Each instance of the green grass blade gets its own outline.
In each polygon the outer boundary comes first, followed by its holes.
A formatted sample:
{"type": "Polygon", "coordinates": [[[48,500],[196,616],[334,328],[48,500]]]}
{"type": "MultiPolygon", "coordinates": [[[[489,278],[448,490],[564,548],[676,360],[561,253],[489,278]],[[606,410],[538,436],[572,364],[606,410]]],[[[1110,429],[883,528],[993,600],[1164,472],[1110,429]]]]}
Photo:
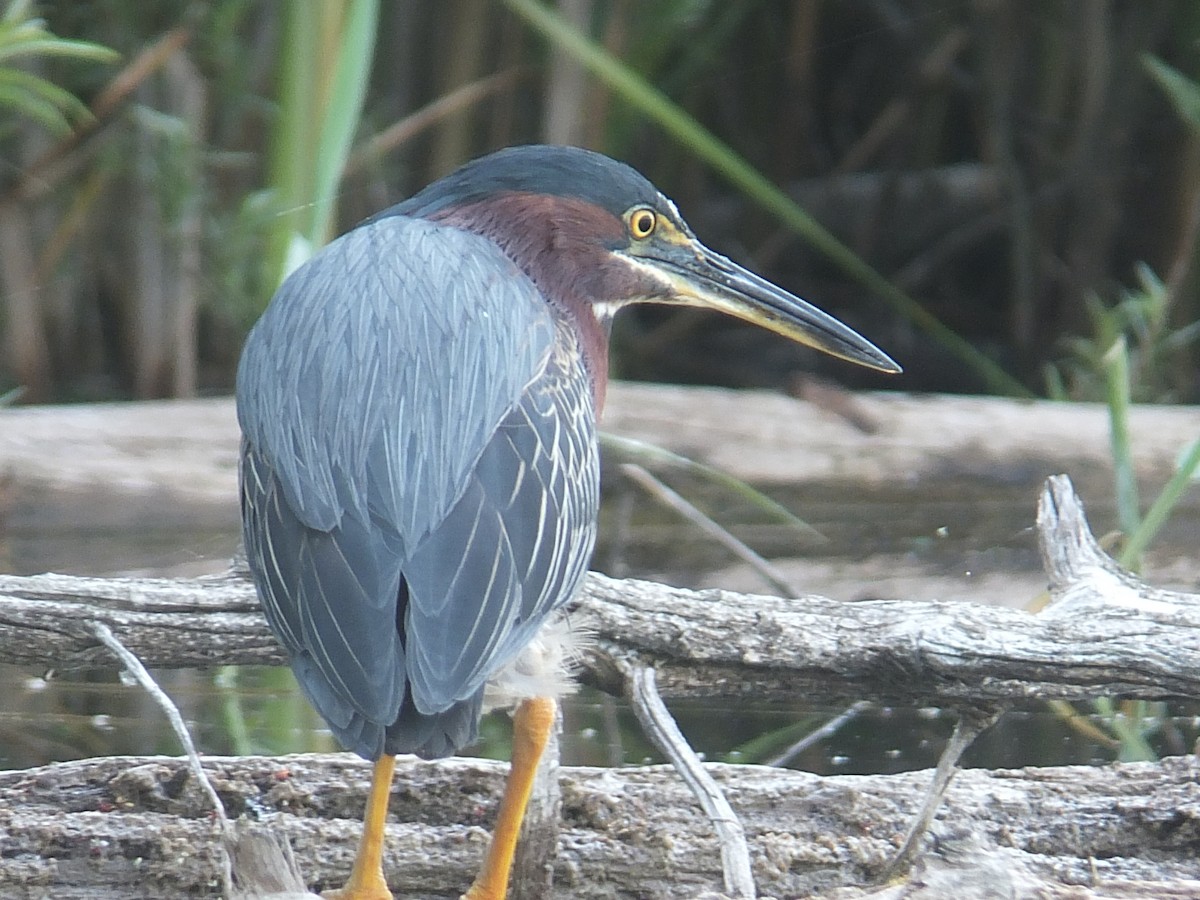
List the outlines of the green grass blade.
{"type": "MultiPolygon", "coordinates": [[[[78,119],[87,119],[91,117],[90,111],[85,104],[69,91],[31,73],[18,69],[0,68],[0,86],[18,96],[22,94],[59,110],[65,124],[69,116],[78,119]]],[[[15,104],[21,111],[25,111],[20,104],[15,104]]]]}
{"type": "Polygon", "coordinates": [[[70,132],[70,119],[82,120],[89,116],[88,108],[72,94],[50,81],[11,63],[16,60],[54,56],[99,62],[110,62],[120,57],[114,50],[95,43],[58,38],[46,29],[44,21],[34,16],[32,4],[23,0],[15,0],[8,5],[0,19],[0,104],[36,121],[57,134],[70,132]]]}
{"type": "Polygon", "coordinates": [[[0,38],[0,62],[26,57],[38,57],[53,56],[99,62],[113,62],[121,57],[117,52],[108,47],[90,42],[68,40],[50,36],[45,32],[41,32],[37,38],[10,40],[11,34],[0,38]]]}
{"type": "Polygon", "coordinates": [[[602,449],[623,454],[627,457],[648,463],[664,465],[690,472],[729,491],[734,495],[776,520],[793,528],[809,537],[824,542],[828,539],[816,529],[781,504],[744,481],[721,470],[649,443],[601,431],[598,436],[602,449]]]}
{"type": "Polygon", "coordinates": [[[373,55],[379,11],[378,0],[352,0],[344,25],[328,100],[323,113],[314,164],[314,206],[311,225],[308,235],[314,247],[320,247],[331,238],[334,226],[334,204],[364,104],[373,55]]]}
{"type": "Polygon", "coordinates": [[[732,749],[724,758],[724,762],[752,764],[764,764],[767,759],[777,754],[812,732],[820,726],[823,717],[810,713],[790,724],[756,736],[732,749]]]}
{"type": "Polygon", "coordinates": [[[9,107],[22,115],[39,123],[48,130],[58,135],[69,133],[71,129],[70,124],[60,108],[44,97],[0,79],[0,108],[9,107]]]}
{"type": "Polygon", "coordinates": [[[238,689],[240,666],[227,665],[219,667],[213,678],[213,684],[219,700],[221,720],[224,724],[232,753],[239,756],[251,755],[255,749],[250,739],[241,695],[238,689]]]}
{"type": "Polygon", "coordinates": [[[1143,66],[1157,83],[1170,100],[1180,118],[1194,131],[1200,131],[1200,85],[1153,55],[1145,54],[1141,58],[1143,66]]]}
{"type": "Polygon", "coordinates": [[[287,4],[279,76],[279,110],[272,139],[269,184],[277,216],[270,233],[264,278],[272,289],[299,263],[331,238],[334,230],[336,199],[350,149],[361,116],[373,54],[379,11],[379,0],[352,0],[348,3],[287,4]]]}
{"type": "Polygon", "coordinates": [[[1158,756],[1150,746],[1140,728],[1137,719],[1116,708],[1109,698],[1100,698],[1092,702],[1093,706],[1104,719],[1107,726],[1119,742],[1118,759],[1123,762],[1148,761],[1157,760],[1158,756]]]}
{"type": "Polygon", "coordinates": [[[305,204],[313,194],[305,176],[314,169],[316,110],[311,107],[317,93],[317,17],[310,14],[306,4],[288,4],[285,9],[278,73],[278,104],[270,146],[268,181],[276,216],[269,233],[264,281],[272,292],[287,274],[286,263],[294,234],[307,234],[305,204]]]}
{"type": "Polygon", "coordinates": [[[1200,467],[1200,439],[1197,439],[1184,453],[1174,473],[1158,495],[1135,531],[1131,533],[1119,558],[1119,562],[1126,567],[1133,567],[1151,541],[1162,527],[1195,478],[1200,467]]]}

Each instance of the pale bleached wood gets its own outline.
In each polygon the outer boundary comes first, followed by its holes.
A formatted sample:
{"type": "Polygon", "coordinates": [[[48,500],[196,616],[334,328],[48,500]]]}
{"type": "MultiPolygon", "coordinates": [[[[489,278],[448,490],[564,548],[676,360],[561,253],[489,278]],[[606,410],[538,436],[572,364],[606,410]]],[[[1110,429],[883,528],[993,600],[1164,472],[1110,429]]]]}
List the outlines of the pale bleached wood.
{"type": "MultiPolygon", "coordinates": [[[[936,841],[909,887],[933,880],[944,892],[905,895],[970,899],[987,896],[1130,896],[1104,892],[1108,879],[1154,879],[1167,884],[1141,896],[1171,896],[1166,886],[1200,878],[1198,792],[1200,764],[1191,756],[1150,764],[959,772],[933,828],[936,841]],[[1055,893],[1070,884],[1093,886],[1097,892],[1055,893]],[[980,877],[995,894],[978,893],[980,877]]],[[[66,900],[211,896],[217,881],[214,830],[206,804],[178,758],[118,758],[88,760],[0,775],[0,897],[66,900]]],[[[708,768],[746,825],[755,877],[761,897],[862,897],[897,846],[930,778],[928,771],[892,776],[818,776],[785,770],[709,764],[708,768]]],[[[720,850],[710,826],[673,769],[659,766],[631,769],[562,768],[563,825],[554,867],[555,898],[675,900],[716,894],[721,886],[720,850]]],[[[346,875],[354,853],[369,776],[369,765],[348,755],[209,759],[204,763],[231,814],[247,814],[290,841],[311,889],[337,885],[346,875]]],[[[486,846],[486,831],[507,766],[467,758],[430,762],[400,758],[392,799],[386,858],[391,886],[404,898],[455,898],[469,882],[486,846]]]]}
{"type": "MultiPolygon", "coordinates": [[[[692,456],[749,481],[766,484],[852,483],[857,489],[935,486],[948,478],[973,478],[985,483],[1034,484],[1056,472],[1071,472],[1082,490],[1109,493],[1112,475],[1107,413],[1102,406],[976,397],[888,394],[855,395],[854,405],[876,428],[868,434],[840,416],[805,401],[766,392],[616,383],[610,386],[602,426],[607,430],[692,456]]],[[[236,473],[238,434],[232,399],[218,399],[0,409],[0,509],[7,494],[12,515],[39,526],[76,521],[82,510],[91,523],[151,527],[158,523],[236,523],[236,473]]],[[[1131,410],[1134,462],[1139,479],[1161,483],[1170,475],[1176,454],[1200,432],[1200,407],[1145,406],[1131,410]]]]}
{"type": "MultiPolygon", "coordinates": [[[[1052,607],[1045,615],[962,602],[873,601],[847,604],[815,596],[785,599],[718,591],[694,591],[591,574],[571,616],[574,630],[589,636],[582,653],[584,679],[619,694],[624,691],[624,672],[643,665],[656,668],[661,695],[667,698],[748,698],[784,701],[807,695],[942,705],[976,702],[1006,703],[1031,698],[1078,700],[1108,694],[1147,699],[1200,696],[1200,605],[1184,595],[1146,588],[1146,609],[1100,602],[1052,607]]],[[[44,574],[30,577],[0,576],[0,657],[14,663],[61,669],[113,664],[92,633],[92,621],[104,622],[151,668],[280,663],[283,658],[261,615],[250,584],[238,576],[203,579],[97,579],[44,574]]]]}

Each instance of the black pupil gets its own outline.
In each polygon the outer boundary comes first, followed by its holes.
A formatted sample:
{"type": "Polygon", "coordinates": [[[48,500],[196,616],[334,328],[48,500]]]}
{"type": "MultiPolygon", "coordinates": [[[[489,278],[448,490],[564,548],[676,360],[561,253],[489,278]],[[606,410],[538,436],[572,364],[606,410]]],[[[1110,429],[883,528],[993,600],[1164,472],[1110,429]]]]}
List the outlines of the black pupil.
{"type": "Polygon", "coordinates": [[[651,229],[651,218],[648,213],[642,212],[638,217],[636,221],[636,227],[639,234],[647,234],[651,229]]]}

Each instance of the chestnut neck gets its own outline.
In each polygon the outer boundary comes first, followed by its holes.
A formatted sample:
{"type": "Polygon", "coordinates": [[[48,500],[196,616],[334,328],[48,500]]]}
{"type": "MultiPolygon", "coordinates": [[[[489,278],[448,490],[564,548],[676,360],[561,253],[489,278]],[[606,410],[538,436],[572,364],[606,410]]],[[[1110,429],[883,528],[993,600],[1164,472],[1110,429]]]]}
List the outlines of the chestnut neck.
{"type": "Polygon", "coordinates": [[[620,297],[620,282],[629,277],[623,267],[614,264],[606,247],[622,242],[625,228],[619,218],[605,210],[574,198],[515,192],[495,195],[469,204],[439,210],[430,217],[436,221],[479,234],[495,242],[533,282],[556,316],[566,322],[578,339],[582,362],[590,375],[597,414],[603,409],[608,375],[609,326],[595,314],[595,305],[615,299],[609,292],[616,288],[620,297]]]}

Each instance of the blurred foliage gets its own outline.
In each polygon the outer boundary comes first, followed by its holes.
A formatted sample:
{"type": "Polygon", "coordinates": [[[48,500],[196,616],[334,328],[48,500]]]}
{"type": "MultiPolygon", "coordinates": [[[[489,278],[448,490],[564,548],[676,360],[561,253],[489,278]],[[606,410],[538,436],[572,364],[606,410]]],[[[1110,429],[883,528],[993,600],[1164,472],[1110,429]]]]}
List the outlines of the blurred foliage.
{"type": "MultiPolygon", "coordinates": [[[[1133,462],[1129,409],[1133,403],[1179,403],[1193,398],[1179,396],[1177,375],[1194,369],[1200,337],[1200,318],[1179,327],[1172,327],[1172,311],[1195,280],[1192,263],[1197,251],[1196,240],[1200,227],[1200,198],[1194,197],[1171,284],[1165,283],[1145,264],[1136,265],[1137,288],[1122,288],[1111,306],[1094,293],[1085,300],[1092,335],[1063,341],[1070,355],[1065,361],[1047,366],[1048,393],[1054,399],[1098,400],[1105,402],[1109,410],[1117,518],[1126,540],[1117,560],[1126,567],[1140,572],[1142,554],[1194,481],[1200,464],[1200,438],[1181,450],[1176,471],[1143,516],[1133,462]]],[[[1170,101],[1182,123],[1190,130],[1194,142],[1200,138],[1200,83],[1148,53],[1142,57],[1142,65],[1170,101]]],[[[1118,734],[1123,747],[1129,747],[1129,735],[1118,734]]],[[[1143,758],[1140,749],[1129,753],[1127,758],[1143,758]]]]}
{"type": "Polygon", "coordinates": [[[637,74],[534,0],[507,0],[508,4],[548,38],[553,44],[598,76],[621,98],[677,140],[699,159],[705,161],[746,196],[841,269],[858,284],[879,296],[902,318],[935,339],[982,379],[987,389],[999,393],[1025,394],[1025,388],[985,355],[955,333],[869,265],[739,155],[637,74]]]}
{"type": "Polygon", "coordinates": [[[11,0],[0,19],[0,107],[6,107],[20,115],[36,121],[51,131],[62,133],[70,131],[72,123],[87,119],[88,109],[71,92],[22,67],[48,57],[112,63],[118,56],[115,52],[98,44],[57,37],[46,29],[45,22],[35,16],[31,0],[11,0]]]}
{"type": "Polygon", "coordinates": [[[1172,102],[1180,118],[1194,131],[1200,131],[1200,85],[1181,72],[1152,55],[1145,55],[1142,63],[1172,102]]]}
{"type": "Polygon", "coordinates": [[[1127,384],[1131,402],[1148,403],[1181,402],[1172,375],[1176,365],[1192,359],[1200,342],[1200,319],[1174,331],[1169,326],[1170,296],[1165,284],[1147,266],[1139,265],[1134,268],[1138,283],[1135,288],[1120,288],[1115,303],[1107,304],[1096,294],[1085,299],[1085,308],[1089,317],[1091,335],[1066,338],[1063,342],[1068,357],[1047,367],[1048,394],[1052,399],[1104,401],[1111,393],[1109,372],[1115,364],[1127,369],[1127,374],[1120,379],[1127,384]]]}
{"type": "Polygon", "coordinates": [[[694,311],[638,308],[617,320],[614,370],[631,377],[746,385],[781,385],[798,369],[816,369],[859,387],[977,391],[1003,383],[1040,391],[1052,363],[1064,396],[1098,396],[1097,370],[1082,364],[1078,335],[1095,335],[1095,307],[1123,308],[1140,264],[1162,275],[1170,300],[1155,331],[1154,360],[1129,339],[1133,399],[1200,398],[1198,364],[1171,344],[1185,341],[1200,312],[1192,269],[1200,188],[1200,139],[1186,121],[1200,19],[1192,3],[1036,4],[809,3],[593,0],[381,4],[357,0],[278,4],[257,0],[169,0],[148,6],[123,0],[47,0],[7,4],[63,40],[113,48],[125,62],[120,72],[55,57],[38,58],[34,76],[90,108],[60,107],[73,131],[57,136],[25,116],[0,127],[0,359],[0,392],[22,384],[26,401],[228,391],[242,335],[273,290],[289,247],[313,246],[478,154],[505,144],[544,140],[583,143],[633,163],[675,199],[702,237],[860,328],[906,366],[905,376],[889,380],[827,361],[751,328],[694,311]],[[530,24],[552,12],[635,91],[587,74],[568,42],[530,24]],[[914,298],[910,311],[888,303],[893,295],[914,298]],[[847,277],[847,264],[878,275],[847,277]]]}
{"type": "MultiPolygon", "coordinates": [[[[631,162],[675,198],[702,237],[860,328],[907,367],[904,377],[888,381],[820,358],[752,328],[692,311],[638,309],[617,320],[615,370],[629,376],[746,385],[784,385],[795,369],[817,368],[857,386],[977,392],[1001,381],[963,360],[976,354],[1029,389],[1110,403],[1128,562],[1134,560],[1195,472],[1200,444],[1184,449],[1176,477],[1142,516],[1129,467],[1129,403],[1200,401],[1196,260],[1200,213],[1200,5],[1179,0],[1131,4],[862,2],[730,3],[706,0],[536,2],[324,0],[161,0],[7,0],[0,27],[0,402],[228,392],[242,337],[292,259],[474,155],[515,142],[582,143],[631,162]],[[882,302],[892,295],[915,298],[911,308],[882,302]],[[562,20],[569,30],[530,25],[562,20]]],[[[1102,709],[1127,758],[1144,754],[1159,720],[1102,709]]],[[[220,697],[230,734],[258,733],[260,710],[220,697]]],[[[264,731],[280,743],[312,711],[300,703],[264,731]]],[[[281,686],[269,675],[260,682],[275,711],[281,686]]]]}
{"type": "Polygon", "coordinates": [[[358,127],[367,84],[379,14],[377,0],[320,0],[316,3],[286,4],[283,16],[283,33],[278,80],[279,107],[269,147],[268,194],[275,210],[269,237],[265,285],[275,285],[334,236],[334,207],[350,148],[358,127]]]}

